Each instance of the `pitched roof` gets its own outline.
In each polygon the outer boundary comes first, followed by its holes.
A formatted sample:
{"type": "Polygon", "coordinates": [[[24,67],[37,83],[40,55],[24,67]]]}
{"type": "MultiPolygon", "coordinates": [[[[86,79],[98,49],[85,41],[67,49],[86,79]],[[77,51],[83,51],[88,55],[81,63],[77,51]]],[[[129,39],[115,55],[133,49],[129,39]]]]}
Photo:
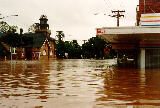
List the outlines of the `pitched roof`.
{"type": "Polygon", "coordinates": [[[42,47],[42,46],[46,39],[50,40],[48,41],[52,41],[55,39],[53,38],[52,38],[42,33],[25,33],[27,34],[23,34],[23,38],[30,38],[30,42],[28,42],[28,44],[24,47],[42,47]]]}

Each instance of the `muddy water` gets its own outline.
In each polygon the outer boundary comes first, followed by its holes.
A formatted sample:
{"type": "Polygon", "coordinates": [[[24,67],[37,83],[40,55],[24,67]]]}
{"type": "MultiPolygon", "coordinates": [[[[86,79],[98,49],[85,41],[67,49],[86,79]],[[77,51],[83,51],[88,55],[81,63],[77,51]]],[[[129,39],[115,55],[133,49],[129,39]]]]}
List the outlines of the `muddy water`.
{"type": "Polygon", "coordinates": [[[12,63],[9,61],[4,62],[0,62],[0,108],[160,108],[160,70],[156,69],[149,70],[131,69],[120,69],[115,66],[116,62],[115,60],[51,60],[49,61],[13,61],[12,63]]]}

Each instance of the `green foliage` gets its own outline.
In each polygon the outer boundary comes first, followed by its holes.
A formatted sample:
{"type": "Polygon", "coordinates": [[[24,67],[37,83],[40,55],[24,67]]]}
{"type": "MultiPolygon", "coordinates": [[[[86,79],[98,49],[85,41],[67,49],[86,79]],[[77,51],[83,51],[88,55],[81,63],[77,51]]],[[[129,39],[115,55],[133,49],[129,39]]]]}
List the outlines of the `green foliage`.
{"type": "Polygon", "coordinates": [[[114,54],[114,50],[112,50],[110,45],[108,43],[101,39],[97,37],[93,37],[89,39],[87,43],[86,41],[86,43],[82,45],[82,50],[83,54],[82,52],[83,58],[94,58],[98,59],[107,58],[107,59],[109,58],[113,58],[114,54]],[[111,48],[111,50],[107,55],[107,52],[106,54],[104,50],[107,46],[110,50],[111,48]]]}
{"type": "Polygon", "coordinates": [[[63,37],[65,37],[64,33],[62,32],[64,31],[56,31],[57,35],[56,33],[56,37],[58,38],[58,41],[61,41],[63,37]]]}
{"type": "Polygon", "coordinates": [[[70,42],[70,50],[66,52],[70,53],[69,54],[69,58],[74,58],[72,59],[77,58],[81,58],[81,47],[77,42],[77,40],[72,40],[74,41],[70,42]]]}
{"type": "Polygon", "coordinates": [[[64,41],[58,41],[55,46],[56,50],[56,57],[59,58],[65,58],[65,45],[64,41]]]}
{"type": "Polygon", "coordinates": [[[81,58],[81,47],[77,42],[77,40],[73,40],[72,42],[66,41],[65,42],[61,39],[65,36],[63,32],[64,31],[57,31],[57,35],[56,36],[58,37],[58,41],[55,46],[56,50],[56,54],[57,58],[67,58],[74,59],[81,58]]]}
{"type": "Polygon", "coordinates": [[[39,30],[39,23],[35,23],[33,24],[29,27],[28,32],[36,33],[35,32],[38,28],[39,30]]]}
{"type": "Polygon", "coordinates": [[[73,42],[65,41],[65,42],[61,40],[57,42],[55,46],[56,46],[56,54],[57,58],[65,58],[74,59],[81,58],[81,48],[79,44],[78,44],[76,40],[71,41],[73,42]],[[65,53],[69,54],[68,55],[66,58],[65,53]]]}
{"type": "Polygon", "coordinates": [[[86,43],[82,45],[82,48],[77,42],[77,40],[73,40],[72,42],[66,41],[65,42],[61,40],[58,41],[55,46],[56,46],[56,54],[57,58],[66,58],[73,59],[86,58],[90,59],[91,58],[101,59],[103,58],[107,59],[109,58],[113,58],[115,54],[115,52],[108,43],[101,39],[97,37],[93,37],[89,39],[86,43]],[[109,53],[107,53],[103,50],[107,48],[110,49],[109,53]],[[69,54],[68,55],[68,57],[65,56],[65,53],[69,54]]]}
{"type": "Polygon", "coordinates": [[[2,45],[3,41],[6,45],[13,47],[17,47],[21,46],[21,41],[22,43],[21,38],[18,33],[15,33],[18,28],[17,26],[11,26],[6,23],[7,22],[1,21],[0,24],[0,32],[2,35],[0,38],[0,42],[1,40],[0,45],[0,59],[4,59],[4,58],[9,56],[10,54],[10,53],[6,48],[4,45],[3,43],[2,45]]]}
{"type": "Polygon", "coordinates": [[[0,32],[2,33],[15,32],[17,31],[18,27],[19,26],[13,26],[15,25],[11,26],[6,23],[7,22],[1,21],[0,24],[0,32]]]}

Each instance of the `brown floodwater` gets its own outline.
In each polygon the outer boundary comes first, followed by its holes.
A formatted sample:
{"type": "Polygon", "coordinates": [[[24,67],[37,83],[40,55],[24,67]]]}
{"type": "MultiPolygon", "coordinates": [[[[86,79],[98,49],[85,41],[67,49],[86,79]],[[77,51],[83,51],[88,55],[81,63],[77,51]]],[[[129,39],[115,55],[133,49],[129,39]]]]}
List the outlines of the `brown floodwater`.
{"type": "Polygon", "coordinates": [[[78,59],[72,60],[66,59],[68,60],[60,60],[38,61],[1,61],[0,64],[0,108],[160,108],[160,69],[146,69],[146,70],[127,68],[117,68],[115,64],[116,64],[116,60],[100,60],[78,59]]]}

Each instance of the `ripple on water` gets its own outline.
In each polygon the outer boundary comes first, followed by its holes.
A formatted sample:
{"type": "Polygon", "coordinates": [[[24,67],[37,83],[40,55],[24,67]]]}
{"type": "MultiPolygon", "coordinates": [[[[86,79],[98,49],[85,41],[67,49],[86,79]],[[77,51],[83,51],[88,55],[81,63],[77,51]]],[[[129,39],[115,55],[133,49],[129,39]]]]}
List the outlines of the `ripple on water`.
{"type": "Polygon", "coordinates": [[[123,69],[117,68],[113,65],[117,62],[114,60],[89,60],[63,60],[39,61],[16,61],[11,64],[10,62],[0,63],[0,107],[33,107],[38,108],[54,106],[58,106],[60,108],[71,108],[71,106],[76,108],[78,106],[82,108],[89,107],[101,108],[108,107],[114,108],[123,107],[138,107],[138,105],[142,105],[142,107],[146,105],[151,105],[151,107],[155,106],[159,106],[160,100],[160,77],[160,70],[156,69],[149,70],[129,69],[123,69]],[[24,104],[17,104],[22,103],[24,104]]]}

